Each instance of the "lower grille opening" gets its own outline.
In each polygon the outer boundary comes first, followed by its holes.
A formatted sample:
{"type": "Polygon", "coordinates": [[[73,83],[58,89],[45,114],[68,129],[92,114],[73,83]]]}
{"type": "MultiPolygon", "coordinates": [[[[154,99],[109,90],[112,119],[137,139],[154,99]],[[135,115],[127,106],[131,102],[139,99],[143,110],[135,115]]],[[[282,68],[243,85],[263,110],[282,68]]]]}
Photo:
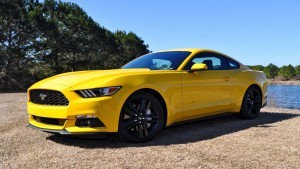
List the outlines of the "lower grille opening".
{"type": "Polygon", "coordinates": [[[75,126],[80,127],[105,127],[105,125],[97,118],[84,118],[80,119],[76,119],[76,121],[75,126]]]}
{"type": "Polygon", "coordinates": [[[43,117],[33,116],[34,120],[42,123],[54,125],[62,125],[60,126],[64,125],[64,124],[66,120],[64,119],[47,118],[43,117]]]}

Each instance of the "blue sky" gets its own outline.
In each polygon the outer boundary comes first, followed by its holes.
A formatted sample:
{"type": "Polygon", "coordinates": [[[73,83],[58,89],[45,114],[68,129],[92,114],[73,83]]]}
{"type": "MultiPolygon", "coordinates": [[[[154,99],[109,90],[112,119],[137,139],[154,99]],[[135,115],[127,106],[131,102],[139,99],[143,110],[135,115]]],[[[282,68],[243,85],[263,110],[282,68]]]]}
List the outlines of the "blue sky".
{"type": "Polygon", "coordinates": [[[255,65],[260,64],[265,66],[271,63],[281,66],[291,64],[294,66],[300,65],[300,1],[294,0],[153,0],[149,1],[143,0],[64,0],[64,2],[72,2],[76,3],[86,11],[88,15],[101,25],[112,31],[121,30],[132,31],[142,38],[149,46],[149,50],[154,51],[167,49],[191,47],[213,49],[233,57],[246,65],[255,65]]]}

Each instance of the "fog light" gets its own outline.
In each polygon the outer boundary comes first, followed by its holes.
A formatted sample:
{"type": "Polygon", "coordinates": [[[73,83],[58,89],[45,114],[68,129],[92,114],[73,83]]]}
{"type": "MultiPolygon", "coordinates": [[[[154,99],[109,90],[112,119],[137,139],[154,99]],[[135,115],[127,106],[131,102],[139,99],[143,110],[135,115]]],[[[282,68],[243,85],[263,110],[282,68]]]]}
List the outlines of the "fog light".
{"type": "Polygon", "coordinates": [[[82,127],[104,127],[104,124],[100,121],[98,117],[94,115],[77,115],[76,117],[76,121],[75,126],[82,127]]]}

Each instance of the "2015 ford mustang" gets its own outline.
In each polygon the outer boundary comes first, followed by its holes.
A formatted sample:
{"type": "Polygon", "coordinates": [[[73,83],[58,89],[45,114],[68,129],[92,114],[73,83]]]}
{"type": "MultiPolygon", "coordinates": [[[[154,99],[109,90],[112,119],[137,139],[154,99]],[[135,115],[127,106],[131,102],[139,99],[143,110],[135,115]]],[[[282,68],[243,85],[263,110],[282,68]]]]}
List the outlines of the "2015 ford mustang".
{"type": "Polygon", "coordinates": [[[117,133],[120,138],[133,142],[145,142],[155,137],[163,127],[194,119],[219,115],[226,113],[236,113],[247,119],[255,119],[259,114],[261,109],[267,102],[267,79],[263,72],[252,70],[230,57],[215,51],[203,49],[179,49],[146,54],[128,63],[119,69],[107,70],[80,71],[61,74],[45,79],[32,85],[28,90],[28,110],[30,127],[52,133],[71,134],[117,133]]]}

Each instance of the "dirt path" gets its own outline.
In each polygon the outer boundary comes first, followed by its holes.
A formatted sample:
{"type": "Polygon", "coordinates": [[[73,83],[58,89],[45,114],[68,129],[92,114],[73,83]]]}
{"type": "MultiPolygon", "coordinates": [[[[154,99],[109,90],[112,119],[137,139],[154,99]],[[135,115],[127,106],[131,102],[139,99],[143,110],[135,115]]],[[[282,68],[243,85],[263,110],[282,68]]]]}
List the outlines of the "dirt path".
{"type": "Polygon", "coordinates": [[[20,94],[0,94],[0,168],[200,168],[299,168],[300,164],[300,110],[279,109],[271,108],[264,108],[260,117],[255,120],[242,120],[234,116],[227,117],[203,121],[164,129],[153,141],[141,144],[133,144],[123,143],[112,135],[105,139],[83,139],[64,137],[53,135],[28,128],[25,127],[27,123],[26,104],[26,94],[22,93],[20,94]]]}

